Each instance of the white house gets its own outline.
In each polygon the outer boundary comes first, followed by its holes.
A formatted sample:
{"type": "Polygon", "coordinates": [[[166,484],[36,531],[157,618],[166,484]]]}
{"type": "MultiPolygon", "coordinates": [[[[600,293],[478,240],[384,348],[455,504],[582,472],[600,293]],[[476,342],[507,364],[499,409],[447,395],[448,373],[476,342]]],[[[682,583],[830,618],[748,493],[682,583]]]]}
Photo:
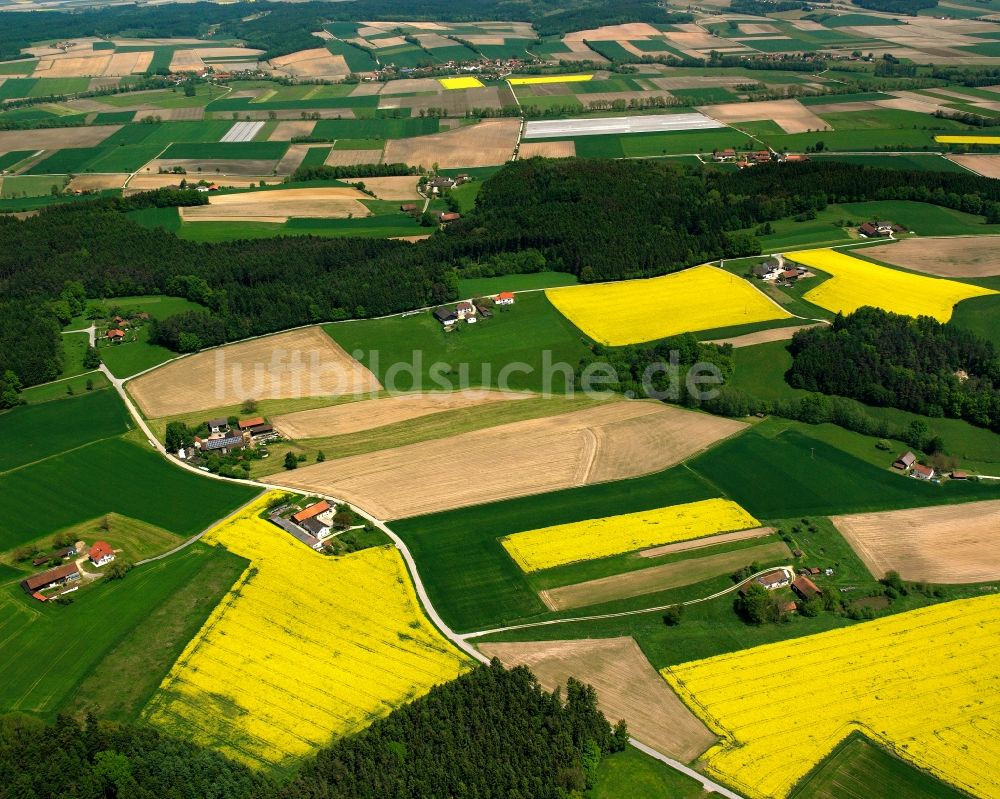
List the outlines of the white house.
{"type": "Polygon", "coordinates": [[[103,541],[97,541],[91,548],[89,552],[89,559],[94,566],[100,567],[115,560],[115,555],[110,545],[103,541]]]}
{"type": "Polygon", "coordinates": [[[469,301],[463,301],[458,303],[455,309],[456,316],[460,320],[467,320],[471,321],[470,317],[474,317],[476,313],[476,307],[469,301]]]}
{"type": "Polygon", "coordinates": [[[501,305],[506,306],[515,304],[515,295],[510,292],[503,292],[496,295],[494,301],[495,305],[501,305]]]}

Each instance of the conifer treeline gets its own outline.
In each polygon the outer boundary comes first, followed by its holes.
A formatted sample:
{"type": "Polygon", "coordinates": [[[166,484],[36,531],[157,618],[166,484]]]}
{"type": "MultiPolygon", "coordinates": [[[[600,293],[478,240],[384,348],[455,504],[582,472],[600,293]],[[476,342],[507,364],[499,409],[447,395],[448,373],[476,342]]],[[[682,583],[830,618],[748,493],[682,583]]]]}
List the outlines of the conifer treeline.
{"type": "Polygon", "coordinates": [[[524,667],[506,670],[495,661],[440,687],[390,714],[355,736],[341,739],[318,754],[289,779],[279,783],[213,751],[166,736],[153,728],[101,722],[91,715],[82,725],[69,717],[60,717],[51,726],[25,716],[0,717],[0,799],[43,799],[47,797],[161,799],[435,799],[439,797],[477,797],[481,799],[559,799],[588,786],[603,755],[625,748],[628,735],[623,724],[613,729],[597,708],[593,690],[570,680],[565,698],[541,690],[532,674],[524,667]]]}

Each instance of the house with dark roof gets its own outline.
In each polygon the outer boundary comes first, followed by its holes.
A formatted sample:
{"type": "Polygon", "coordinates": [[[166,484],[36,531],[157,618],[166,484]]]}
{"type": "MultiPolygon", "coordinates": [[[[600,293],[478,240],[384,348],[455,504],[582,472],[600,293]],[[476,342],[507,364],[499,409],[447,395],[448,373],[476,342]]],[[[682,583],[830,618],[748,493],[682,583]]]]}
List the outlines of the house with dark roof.
{"type": "Polygon", "coordinates": [[[912,467],[916,461],[916,457],[914,453],[908,451],[900,455],[892,464],[894,468],[904,471],[912,467]]]}
{"type": "Polygon", "coordinates": [[[30,594],[80,579],[81,575],[75,563],[69,563],[32,576],[25,579],[20,584],[25,591],[30,594]]]}
{"type": "Polygon", "coordinates": [[[822,594],[821,590],[809,577],[801,576],[795,579],[791,584],[792,590],[797,594],[805,601],[810,600],[822,594]]]}
{"type": "Polygon", "coordinates": [[[228,420],[222,416],[208,421],[207,423],[212,433],[218,433],[228,430],[228,420]]]}
{"type": "Polygon", "coordinates": [[[434,317],[442,324],[446,327],[452,326],[458,319],[457,313],[448,308],[443,307],[436,309],[433,313],[434,317]]]}

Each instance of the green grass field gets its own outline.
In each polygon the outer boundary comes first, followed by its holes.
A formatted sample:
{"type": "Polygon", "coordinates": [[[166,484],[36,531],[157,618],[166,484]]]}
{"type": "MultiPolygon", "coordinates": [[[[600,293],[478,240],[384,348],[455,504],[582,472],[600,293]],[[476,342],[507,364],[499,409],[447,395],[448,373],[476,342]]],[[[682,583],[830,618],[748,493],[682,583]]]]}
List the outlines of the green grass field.
{"type": "Polygon", "coordinates": [[[36,404],[71,398],[86,392],[86,385],[89,380],[94,391],[107,387],[110,383],[102,372],[93,371],[72,378],[31,387],[22,392],[21,397],[27,404],[36,404]]]}
{"type": "Polygon", "coordinates": [[[921,171],[965,172],[964,168],[952,161],[935,154],[912,153],[903,155],[856,155],[850,154],[814,155],[810,156],[814,161],[848,163],[876,168],[882,168],[921,171]]]}
{"type": "Polygon", "coordinates": [[[667,132],[661,133],[638,133],[618,135],[599,135],[570,137],[575,143],[577,157],[594,158],[650,157],[708,152],[731,147],[741,149],[752,141],[744,134],[729,128],[717,129],[667,132]]]}
{"type": "MultiPolygon", "coordinates": [[[[449,384],[458,384],[463,366],[468,370],[470,386],[496,386],[502,369],[512,363],[524,364],[532,370],[528,375],[521,372],[508,373],[509,388],[520,390],[564,392],[566,382],[564,374],[555,374],[547,387],[543,371],[546,356],[553,363],[566,363],[575,369],[587,352],[576,329],[553,308],[542,292],[519,296],[516,305],[507,309],[497,308],[492,318],[473,325],[457,324],[454,332],[446,333],[430,313],[328,325],[324,328],[349,354],[360,350],[362,363],[371,368],[387,388],[387,372],[395,364],[413,364],[415,355],[421,360],[416,371],[423,387],[439,387],[432,378],[431,368],[436,362],[447,365],[436,373],[449,384]]],[[[396,379],[396,390],[411,390],[414,384],[413,375],[402,372],[396,379]]]]}
{"type": "Polygon", "coordinates": [[[510,534],[540,527],[626,513],[719,496],[710,485],[683,466],[646,477],[583,487],[446,512],[394,522],[393,529],[404,539],[417,561],[432,602],[448,624],[459,630],[470,630],[545,615],[546,609],[534,592],[527,577],[508,555],[497,539],[510,534]]]}
{"type": "Polygon", "coordinates": [[[5,443],[0,452],[0,474],[89,443],[125,433],[130,427],[129,415],[118,395],[114,391],[97,390],[56,402],[21,406],[0,414],[0,439],[5,443]]]}
{"type": "Polygon", "coordinates": [[[699,783],[630,746],[622,752],[605,757],[599,766],[594,787],[584,793],[586,799],[682,799],[702,799],[705,795],[699,783]]]}
{"type": "Polygon", "coordinates": [[[896,757],[859,733],[852,733],[791,792],[789,799],[895,799],[900,796],[909,799],[959,799],[966,795],[896,757]]]}
{"type": "Polygon", "coordinates": [[[176,468],[151,451],[148,444],[137,444],[119,437],[94,442],[0,476],[0,549],[6,550],[25,542],[112,511],[144,521],[185,537],[195,534],[252,497],[257,491],[244,486],[201,478],[176,468]],[[26,517],[29,509],[42,509],[44,513],[32,512],[29,522],[26,517]]]}
{"type": "Polygon", "coordinates": [[[475,297],[494,294],[504,291],[521,291],[550,288],[559,286],[574,285],[578,282],[577,277],[570,273],[546,271],[542,272],[485,278],[459,279],[459,294],[464,297],[475,297]]]}
{"type": "Polygon", "coordinates": [[[421,227],[418,222],[406,214],[396,213],[346,219],[321,219],[295,218],[283,223],[251,222],[182,222],[177,232],[180,237],[188,240],[206,242],[217,242],[241,239],[271,238],[281,236],[298,236],[383,238],[429,234],[434,228],[421,227]]]}
{"type": "Polygon", "coordinates": [[[381,139],[410,137],[435,133],[439,132],[439,122],[436,118],[426,117],[410,118],[332,119],[322,119],[317,122],[311,135],[317,138],[336,139],[346,138],[355,139],[381,139]]]}
{"type": "MultiPolygon", "coordinates": [[[[822,439],[807,425],[774,419],[734,439],[725,442],[688,463],[692,469],[760,519],[799,515],[826,515],[875,511],[952,503],[1000,497],[1000,488],[972,483],[935,485],[893,474],[888,469],[894,453],[882,453],[886,466],[882,468],[822,439]]],[[[873,449],[875,440],[835,427],[837,441],[845,441],[873,449]]]]}
{"type": "Polygon", "coordinates": [[[49,718],[64,710],[100,710],[102,715],[119,719],[134,719],[188,641],[243,570],[247,562],[223,549],[197,544],[172,557],[133,570],[125,579],[89,587],[72,595],[76,601],[65,608],[27,598],[15,581],[0,586],[0,636],[6,642],[0,653],[0,710],[27,712],[49,718]]]}
{"type": "Polygon", "coordinates": [[[28,150],[19,150],[5,153],[0,156],[0,172],[13,166],[33,154],[34,151],[28,150]]]}
{"type": "Polygon", "coordinates": [[[971,299],[959,303],[954,310],[951,322],[957,327],[970,330],[992,341],[995,347],[1000,348],[1000,297],[993,295],[971,299]]]}
{"type": "Polygon", "coordinates": [[[212,159],[251,160],[279,160],[288,148],[288,142],[273,141],[227,142],[214,141],[216,142],[182,143],[173,143],[163,152],[162,159],[212,159]]]}
{"type": "Polygon", "coordinates": [[[91,370],[83,366],[83,361],[90,341],[86,333],[70,333],[62,335],[61,341],[63,350],[63,366],[60,378],[70,377],[84,373],[91,370]]]}

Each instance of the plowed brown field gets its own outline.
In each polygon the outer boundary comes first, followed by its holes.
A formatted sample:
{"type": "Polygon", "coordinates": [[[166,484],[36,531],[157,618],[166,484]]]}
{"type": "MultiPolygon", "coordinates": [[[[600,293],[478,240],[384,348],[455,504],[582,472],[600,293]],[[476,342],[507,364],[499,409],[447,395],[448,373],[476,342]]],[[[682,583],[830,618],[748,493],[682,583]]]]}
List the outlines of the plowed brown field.
{"type": "Polygon", "coordinates": [[[403,139],[389,140],[386,144],[384,162],[389,163],[405,163],[411,165],[429,167],[436,163],[442,168],[481,167],[503,164],[511,158],[520,127],[520,121],[516,119],[486,119],[476,124],[464,126],[441,133],[403,139]]]}

